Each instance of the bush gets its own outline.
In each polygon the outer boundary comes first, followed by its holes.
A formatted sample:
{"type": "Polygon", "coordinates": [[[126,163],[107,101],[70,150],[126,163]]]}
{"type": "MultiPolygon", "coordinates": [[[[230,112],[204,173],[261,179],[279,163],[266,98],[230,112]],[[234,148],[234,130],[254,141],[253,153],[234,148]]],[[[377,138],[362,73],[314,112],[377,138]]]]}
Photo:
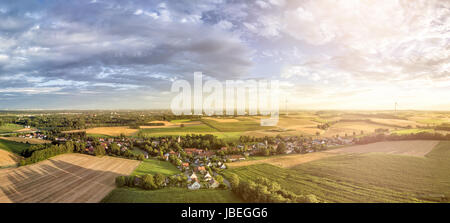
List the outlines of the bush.
{"type": "Polygon", "coordinates": [[[148,190],[152,190],[157,189],[157,187],[155,183],[154,182],[154,177],[152,175],[148,174],[147,174],[145,175],[144,175],[143,179],[143,183],[142,185],[143,189],[148,190]]]}
{"type": "Polygon", "coordinates": [[[233,191],[237,190],[239,186],[239,176],[238,178],[237,174],[232,173],[229,178],[230,185],[233,191]]]}
{"type": "Polygon", "coordinates": [[[319,203],[319,202],[315,195],[311,194],[307,195],[306,194],[306,199],[307,203],[319,203]]]}
{"type": "Polygon", "coordinates": [[[129,187],[132,187],[136,185],[134,185],[135,177],[136,176],[128,176],[126,177],[125,178],[125,185],[129,187]]]}
{"type": "Polygon", "coordinates": [[[115,183],[117,187],[121,187],[125,186],[126,181],[125,180],[125,176],[118,176],[117,178],[116,176],[115,183]]]}
{"type": "Polygon", "coordinates": [[[306,195],[308,196],[299,195],[281,188],[279,184],[271,181],[266,178],[258,177],[255,182],[251,181],[239,183],[239,186],[232,190],[240,197],[247,202],[259,202],[282,203],[287,203],[291,202],[302,203],[319,203],[318,199],[313,195],[306,195]]]}

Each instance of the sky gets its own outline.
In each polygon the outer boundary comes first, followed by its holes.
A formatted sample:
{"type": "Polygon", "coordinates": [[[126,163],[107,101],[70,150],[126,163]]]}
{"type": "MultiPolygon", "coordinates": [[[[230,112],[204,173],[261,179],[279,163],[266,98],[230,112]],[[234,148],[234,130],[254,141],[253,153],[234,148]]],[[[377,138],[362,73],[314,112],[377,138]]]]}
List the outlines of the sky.
{"type": "Polygon", "coordinates": [[[74,1],[52,0],[1,0],[0,5],[0,109],[141,109],[168,108],[174,95],[171,91],[171,84],[177,80],[193,80],[193,72],[202,72],[207,79],[228,80],[278,80],[284,93],[280,105],[289,109],[339,109],[378,110],[393,109],[396,101],[399,109],[436,110],[450,110],[450,0],[409,0],[405,1],[385,0],[349,0],[341,1],[319,0],[273,0],[239,1],[214,0],[208,1],[158,1],[80,0],[74,1]]]}

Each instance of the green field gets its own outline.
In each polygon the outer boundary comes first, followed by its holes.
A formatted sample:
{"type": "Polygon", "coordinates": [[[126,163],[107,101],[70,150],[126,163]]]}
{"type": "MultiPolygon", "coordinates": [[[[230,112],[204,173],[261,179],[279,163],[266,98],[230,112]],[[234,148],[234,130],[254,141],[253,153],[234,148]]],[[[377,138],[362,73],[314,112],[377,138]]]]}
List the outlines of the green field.
{"type": "Polygon", "coordinates": [[[154,137],[167,136],[176,136],[181,135],[183,136],[189,134],[203,134],[201,135],[210,134],[216,136],[221,139],[232,140],[237,140],[243,132],[221,132],[209,126],[204,124],[200,124],[200,125],[180,127],[168,128],[153,128],[141,129],[137,135],[150,136],[154,137]]]}
{"type": "Polygon", "coordinates": [[[174,123],[184,123],[192,121],[191,119],[179,119],[177,120],[172,120],[169,122],[174,123]]]}
{"type": "Polygon", "coordinates": [[[432,129],[401,129],[403,130],[398,130],[391,132],[399,135],[402,135],[415,134],[423,132],[434,133],[434,130],[432,129]]]}
{"type": "Polygon", "coordinates": [[[206,125],[202,124],[199,125],[187,126],[183,127],[163,128],[150,128],[142,129],[141,128],[140,133],[144,134],[163,133],[183,132],[186,133],[196,132],[201,133],[216,132],[218,131],[206,125]]]}
{"type": "Polygon", "coordinates": [[[0,128],[0,133],[8,133],[13,132],[18,130],[23,129],[23,126],[15,124],[8,123],[8,124],[1,125],[0,128]]]}
{"type": "Polygon", "coordinates": [[[150,191],[134,188],[118,188],[114,190],[101,201],[104,203],[238,203],[242,202],[231,190],[208,189],[192,191],[184,188],[176,188],[172,187],[158,190],[150,191]]]}
{"type": "Polygon", "coordinates": [[[2,149],[19,155],[24,150],[30,147],[32,145],[28,144],[22,143],[6,140],[0,139],[0,149],[2,149]]]}
{"type": "Polygon", "coordinates": [[[417,157],[402,155],[376,154],[340,155],[302,164],[290,169],[286,169],[266,164],[261,164],[226,170],[223,174],[236,173],[244,180],[253,179],[259,176],[268,178],[278,182],[284,188],[299,194],[314,194],[323,202],[449,202],[450,196],[450,175],[448,171],[450,167],[450,141],[442,142],[424,157],[417,157]]]}
{"type": "Polygon", "coordinates": [[[169,176],[174,175],[180,173],[180,172],[174,165],[169,162],[165,161],[161,161],[156,159],[146,159],[133,171],[132,175],[139,175],[150,174],[154,175],[157,173],[164,174],[162,175],[169,176]]]}
{"type": "Polygon", "coordinates": [[[220,132],[237,132],[250,131],[268,129],[273,127],[268,127],[262,126],[259,124],[261,123],[254,120],[245,118],[235,118],[239,121],[237,122],[219,122],[209,119],[202,119],[202,122],[220,132]]]}

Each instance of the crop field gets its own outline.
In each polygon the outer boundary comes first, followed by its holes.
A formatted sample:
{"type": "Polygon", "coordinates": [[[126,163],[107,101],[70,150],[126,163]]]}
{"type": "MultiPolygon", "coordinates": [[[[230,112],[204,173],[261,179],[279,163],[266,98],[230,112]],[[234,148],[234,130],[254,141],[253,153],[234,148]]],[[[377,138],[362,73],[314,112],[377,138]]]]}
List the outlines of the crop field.
{"type": "Polygon", "coordinates": [[[404,155],[375,153],[353,154],[343,154],[329,157],[297,165],[291,168],[283,168],[268,164],[259,164],[229,169],[225,171],[225,175],[232,173],[238,174],[242,180],[253,179],[259,176],[268,178],[280,183],[282,187],[299,194],[315,194],[321,202],[449,202],[450,196],[450,175],[448,171],[450,167],[450,141],[444,141],[435,146],[432,151],[428,153],[423,157],[404,155]]]}
{"type": "Polygon", "coordinates": [[[0,126],[0,133],[7,133],[12,132],[23,129],[23,126],[14,124],[4,124],[0,126]]]}
{"type": "Polygon", "coordinates": [[[405,141],[395,141],[381,142],[373,143],[365,145],[359,145],[335,149],[327,151],[327,153],[377,153],[394,154],[416,156],[424,156],[432,150],[440,141],[426,140],[407,140],[405,141]]]}
{"type": "Polygon", "coordinates": [[[314,152],[316,153],[300,154],[284,155],[274,156],[258,159],[253,160],[243,161],[228,163],[228,167],[233,168],[258,164],[262,164],[263,163],[285,168],[289,168],[303,163],[309,162],[327,157],[332,156],[333,154],[322,152],[314,152]]]}
{"type": "Polygon", "coordinates": [[[128,188],[118,188],[114,190],[106,197],[101,201],[104,203],[240,203],[243,201],[230,190],[211,189],[197,190],[193,191],[186,188],[177,188],[173,187],[150,191],[134,188],[128,188]]]}
{"type": "Polygon", "coordinates": [[[139,165],[139,161],[110,157],[97,157],[79,154],[63,154],[35,164],[14,168],[0,169],[0,203],[10,202],[17,203],[37,203],[41,202],[50,203],[85,203],[98,202],[115,188],[115,177],[121,175],[128,175],[139,165]]]}
{"type": "Polygon", "coordinates": [[[47,140],[39,139],[35,138],[31,138],[15,137],[0,137],[0,139],[11,141],[22,143],[37,144],[42,144],[51,143],[51,141],[47,140]]]}
{"type": "Polygon", "coordinates": [[[0,149],[0,168],[15,166],[17,165],[21,158],[21,157],[15,154],[5,150],[0,149]]]}
{"type": "Polygon", "coordinates": [[[368,133],[373,133],[376,129],[380,128],[387,129],[395,129],[395,127],[385,125],[377,124],[361,121],[341,121],[331,126],[323,135],[323,136],[328,137],[332,137],[336,135],[344,136],[346,133],[348,136],[352,136],[355,131],[356,135],[360,135],[362,130],[365,134],[368,133]]]}
{"type": "Polygon", "coordinates": [[[414,128],[415,127],[421,123],[414,122],[416,121],[397,119],[390,119],[372,118],[374,119],[369,119],[373,122],[378,124],[391,126],[406,127],[410,126],[414,128]]]}
{"type": "Polygon", "coordinates": [[[199,121],[192,121],[189,119],[183,119],[181,120],[173,120],[169,122],[170,121],[152,121],[148,123],[160,123],[164,125],[159,125],[151,126],[149,125],[145,126],[140,126],[141,129],[150,129],[157,128],[155,129],[168,128],[179,128],[182,123],[185,126],[193,126],[200,125],[203,123],[199,121]]]}
{"type": "Polygon", "coordinates": [[[114,136],[118,136],[121,134],[128,136],[132,135],[138,132],[138,129],[130,129],[129,127],[125,126],[122,126],[118,127],[101,127],[86,129],[86,134],[93,135],[103,135],[114,136]]]}
{"type": "Polygon", "coordinates": [[[0,150],[4,150],[17,154],[19,154],[24,150],[30,147],[30,145],[28,144],[17,142],[12,141],[3,139],[0,139],[0,150]]]}
{"type": "Polygon", "coordinates": [[[137,168],[133,171],[132,175],[142,175],[149,174],[154,175],[157,173],[159,173],[166,176],[169,176],[181,173],[174,165],[169,162],[165,161],[161,161],[156,159],[147,159],[143,161],[142,161],[137,168]]]}
{"type": "Polygon", "coordinates": [[[261,126],[260,123],[259,119],[255,120],[255,117],[241,117],[237,118],[229,119],[224,119],[221,121],[215,121],[214,119],[208,118],[202,119],[202,122],[218,131],[223,132],[238,132],[249,131],[265,129],[273,128],[274,127],[269,127],[261,126]],[[238,120],[236,121],[223,121],[225,120],[238,120]]]}
{"type": "Polygon", "coordinates": [[[29,144],[21,143],[16,142],[2,139],[0,139],[0,167],[4,167],[15,166],[20,161],[21,157],[19,156],[22,151],[30,147],[30,145],[29,144]]]}

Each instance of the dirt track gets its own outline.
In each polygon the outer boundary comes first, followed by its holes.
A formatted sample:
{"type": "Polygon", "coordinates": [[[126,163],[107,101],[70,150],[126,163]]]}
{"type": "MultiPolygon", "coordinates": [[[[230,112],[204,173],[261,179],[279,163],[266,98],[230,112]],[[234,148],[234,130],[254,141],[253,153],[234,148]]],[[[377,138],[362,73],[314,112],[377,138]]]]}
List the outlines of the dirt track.
{"type": "Polygon", "coordinates": [[[41,202],[48,203],[87,203],[98,202],[110,192],[115,187],[114,182],[117,175],[129,175],[138,165],[140,161],[109,157],[97,157],[79,154],[64,154],[35,164],[17,168],[4,169],[0,170],[0,202],[29,203],[41,202]]]}

